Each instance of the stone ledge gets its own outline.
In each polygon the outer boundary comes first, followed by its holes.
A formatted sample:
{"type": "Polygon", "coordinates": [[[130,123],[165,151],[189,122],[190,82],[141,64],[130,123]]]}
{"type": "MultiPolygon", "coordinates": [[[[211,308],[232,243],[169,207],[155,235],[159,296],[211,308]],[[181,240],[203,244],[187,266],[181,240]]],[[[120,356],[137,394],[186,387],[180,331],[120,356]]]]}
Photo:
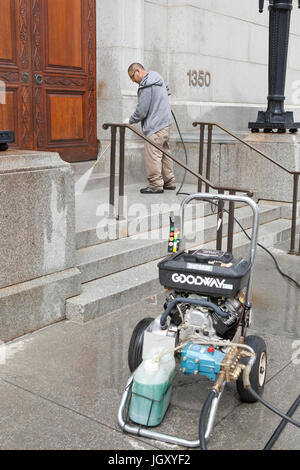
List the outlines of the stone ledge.
{"type": "Polygon", "coordinates": [[[0,173],[20,172],[29,171],[40,170],[44,170],[56,168],[63,168],[67,170],[72,171],[70,164],[62,160],[58,153],[54,152],[39,152],[24,150],[8,150],[0,153],[0,173]]]}
{"type": "Polygon", "coordinates": [[[72,268],[67,270],[39,278],[23,283],[14,285],[0,290],[0,341],[6,342],[54,323],[65,319],[65,304],[67,299],[79,294],[81,291],[81,272],[76,268],[72,268]]]}

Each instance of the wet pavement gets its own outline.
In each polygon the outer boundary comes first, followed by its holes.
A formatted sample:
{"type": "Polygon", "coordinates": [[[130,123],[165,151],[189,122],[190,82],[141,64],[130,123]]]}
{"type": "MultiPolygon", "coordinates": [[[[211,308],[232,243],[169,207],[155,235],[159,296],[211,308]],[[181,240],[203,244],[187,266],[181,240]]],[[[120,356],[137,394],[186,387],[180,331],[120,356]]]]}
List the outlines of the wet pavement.
{"type": "MultiPolygon", "coordinates": [[[[138,303],[82,325],[64,321],[7,344],[0,358],[0,449],[20,450],[27,449],[51,449],[154,450],[161,449],[165,451],[180,449],[176,446],[123,433],[116,420],[121,396],[130,373],[127,364],[128,345],[134,326],[144,317],[155,317],[161,313],[163,302],[163,295],[159,293],[157,297],[142,300],[138,303]]],[[[259,334],[266,341],[268,353],[268,367],[264,398],[283,411],[287,411],[300,393],[300,291],[278,273],[272,259],[259,248],[256,261],[254,285],[254,315],[252,327],[247,334],[259,334]]],[[[240,402],[234,382],[226,387],[220,403],[213,432],[207,447],[212,450],[258,450],[263,448],[281,419],[259,403],[247,404],[240,402]]],[[[201,406],[213,383],[202,377],[185,377],[178,373],[175,378],[171,405],[161,426],[155,430],[191,440],[198,440],[198,425],[201,406]]],[[[300,282],[300,257],[287,255],[282,246],[272,250],[283,270],[300,282]]],[[[300,448],[300,430],[289,423],[273,449],[295,450],[300,448]]],[[[293,417],[300,421],[300,407],[293,417]]]]}

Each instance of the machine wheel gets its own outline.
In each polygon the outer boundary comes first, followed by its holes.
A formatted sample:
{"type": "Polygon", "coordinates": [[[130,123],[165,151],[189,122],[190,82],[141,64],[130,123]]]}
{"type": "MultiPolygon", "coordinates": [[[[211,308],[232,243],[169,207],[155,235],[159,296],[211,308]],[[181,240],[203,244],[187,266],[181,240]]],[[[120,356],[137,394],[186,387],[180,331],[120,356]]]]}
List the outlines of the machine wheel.
{"type": "Polygon", "coordinates": [[[145,331],[148,327],[154,320],[153,318],[145,318],[139,322],[136,326],[132,334],[129,346],[128,353],[128,363],[130,371],[134,372],[139,365],[141,364],[142,360],[142,356],[144,336],[145,331]]]}
{"type": "MultiPolygon", "coordinates": [[[[265,383],[266,376],[267,362],[267,354],[266,345],[263,339],[257,336],[252,335],[245,338],[245,344],[251,347],[255,352],[256,356],[256,360],[252,368],[250,375],[250,383],[252,388],[258,395],[262,395],[265,383]]],[[[243,384],[242,373],[237,380],[237,390],[239,394],[241,401],[249,403],[253,403],[257,401],[249,391],[245,389],[243,384]]],[[[244,358],[242,363],[247,364],[249,360],[248,358],[244,358]]]]}

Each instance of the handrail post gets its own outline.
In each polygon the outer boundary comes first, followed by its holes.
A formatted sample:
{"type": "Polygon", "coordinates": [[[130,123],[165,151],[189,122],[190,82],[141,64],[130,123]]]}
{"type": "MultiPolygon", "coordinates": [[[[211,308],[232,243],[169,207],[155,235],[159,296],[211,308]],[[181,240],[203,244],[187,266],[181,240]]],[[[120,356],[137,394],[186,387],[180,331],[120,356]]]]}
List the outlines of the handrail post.
{"type": "MultiPolygon", "coordinates": [[[[230,201],[229,203],[229,207],[228,226],[228,234],[227,247],[227,251],[228,253],[232,253],[233,249],[233,237],[234,221],[234,217],[235,205],[233,201],[230,201]]],[[[236,195],[235,191],[230,191],[229,194],[234,196],[236,195]]]]}
{"type": "Polygon", "coordinates": [[[298,195],[298,188],[299,174],[295,173],[294,173],[293,194],[293,203],[292,216],[291,237],[291,242],[289,254],[296,254],[295,246],[296,238],[296,229],[297,215],[298,195]]]}
{"type": "Polygon", "coordinates": [[[115,181],[116,159],[116,138],[117,130],[116,126],[112,126],[111,129],[111,146],[110,167],[110,179],[109,200],[109,216],[112,217],[114,216],[115,206],[115,181]]]}
{"type": "MultiPolygon", "coordinates": [[[[218,203],[218,219],[217,234],[216,249],[218,250],[222,250],[223,227],[223,216],[224,202],[223,200],[219,200],[218,203]]],[[[224,190],[218,190],[218,194],[224,194],[224,190]]]]}
{"type": "MultiPolygon", "coordinates": [[[[199,170],[198,172],[201,176],[203,172],[203,168],[204,150],[204,146],[205,128],[205,124],[200,124],[200,140],[199,159],[199,170]]],[[[202,192],[202,182],[199,178],[198,181],[198,192],[202,192]]]]}
{"type": "MultiPolygon", "coordinates": [[[[211,168],[211,164],[212,154],[211,156],[212,150],[212,132],[213,126],[214,125],[210,124],[208,126],[208,132],[207,151],[206,171],[206,179],[209,180],[210,180],[211,168]]],[[[206,185],[206,192],[208,192],[209,194],[210,190],[209,185],[206,185]]]]}
{"type": "Polygon", "coordinates": [[[124,207],[125,185],[125,132],[126,128],[124,127],[120,127],[120,137],[119,160],[119,194],[118,209],[117,220],[123,219],[124,217],[124,207]]]}

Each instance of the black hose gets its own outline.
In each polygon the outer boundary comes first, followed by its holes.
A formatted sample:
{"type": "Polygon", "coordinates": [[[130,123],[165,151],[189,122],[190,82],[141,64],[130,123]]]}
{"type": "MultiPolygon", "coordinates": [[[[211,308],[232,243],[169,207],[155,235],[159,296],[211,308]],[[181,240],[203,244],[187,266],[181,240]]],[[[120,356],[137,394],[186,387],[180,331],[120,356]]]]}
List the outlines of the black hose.
{"type": "MultiPolygon", "coordinates": [[[[300,423],[291,418],[300,404],[300,394],[289,410],[286,415],[269,403],[264,400],[249,386],[248,389],[253,396],[265,406],[276,414],[282,417],[283,419],[279,426],[274,432],[264,449],[265,450],[270,450],[288,423],[289,422],[297,427],[300,427],[300,423]]],[[[207,415],[213,399],[216,395],[216,391],[212,389],[202,409],[200,418],[199,429],[200,445],[202,450],[207,450],[206,439],[205,439],[207,415]]],[[[271,256],[279,273],[294,284],[298,288],[300,288],[300,284],[294,279],[282,271],[274,255],[264,246],[258,243],[258,246],[271,256]]],[[[186,149],[180,129],[175,115],[172,110],[172,114],[185,152],[186,164],[188,164],[188,158],[186,149]]],[[[181,193],[181,190],[185,182],[187,171],[185,170],[184,178],[179,189],[176,194],[177,195],[181,194],[190,195],[186,193],[181,193]]],[[[177,304],[176,301],[167,314],[168,307],[161,319],[161,325],[162,323],[162,319],[165,315],[164,325],[173,307],[177,304]]],[[[234,216],[235,221],[240,227],[249,240],[251,239],[244,228],[234,216]]],[[[210,200],[206,202],[217,205],[210,200]]],[[[225,209],[226,212],[229,212],[225,209]]]]}
{"type": "MultiPolygon", "coordinates": [[[[279,273],[284,277],[295,284],[296,287],[300,289],[300,284],[294,279],[282,271],[276,259],[273,255],[267,248],[262,245],[258,243],[258,246],[267,252],[272,258],[279,273]]],[[[185,155],[186,165],[188,165],[188,157],[186,148],[180,129],[175,115],[173,111],[171,111],[178,131],[184,150],[185,155]]],[[[187,170],[185,170],[184,177],[179,189],[176,194],[177,195],[181,194],[182,195],[191,195],[188,193],[181,193],[181,190],[185,182],[186,174],[187,174],[187,170]]],[[[240,227],[248,238],[249,239],[251,239],[242,226],[236,218],[234,218],[236,222],[240,227]]],[[[210,200],[205,200],[208,202],[212,204],[217,205],[217,204],[210,200]]],[[[228,212],[225,208],[224,210],[228,213],[228,212]]]]}
{"type": "Polygon", "coordinates": [[[218,315],[223,318],[227,319],[229,315],[221,310],[219,307],[212,302],[203,300],[191,299],[183,297],[177,297],[169,303],[166,309],[162,315],[160,320],[160,324],[163,329],[166,325],[167,319],[169,315],[173,309],[179,303],[185,303],[185,304],[201,306],[213,309],[216,313],[218,315]]]}
{"type": "MultiPolygon", "coordinates": [[[[294,279],[287,274],[282,271],[276,259],[272,253],[265,247],[259,243],[257,243],[257,246],[264,250],[273,260],[277,269],[280,274],[291,282],[299,289],[300,289],[300,284],[294,279]]],[[[234,217],[235,222],[237,223],[245,235],[250,241],[252,239],[251,238],[247,233],[243,226],[241,224],[237,219],[238,218],[234,217]]],[[[218,204],[213,202],[213,201],[206,199],[203,200],[213,205],[218,206],[218,204]]],[[[229,213],[228,209],[223,208],[223,210],[227,213],[229,213]]]]}
{"type": "MultiPolygon", "coordinates": [[[[253,390],[251,386],[248,386],[247,389],[253,396],[265,406],[273,412],[283,418],[283,420],[275,431],[266,445],[263,450],[271,450],[274,444],[288,423],[289,422],[297,427],[300,427],[300,423],[292,419],[291,417],[297,409],[300,403],[300,394],[289,410],[287,414],[283,413],[265,400],[253,390]]],[[[202,408],[200,416],[199,425],[199,436],[200,446],[201,450],[208,450],[206,441],[205,437],[207,426],[207,417],[213,400],[217,395],[216,390],[212,389],[209,394],[202,408]]]]}
{"type": "Polygon", "coordinates": [[[265,247],[262,245],[258,243],[258,246],[268,253],[270,255],[274,262],[277,269],[280,274],[291,282],[294,283],[297,288],[300,289],[300,283],[299,283],[294,279],[282,271],[276,259],[272,253],[265,247]]]}
{"type": "Polygon", "coordinates": [[[251,386],[248,386],[247,389],[253,396],[255,398],[259,401],[265,406],[276,414],[280,416],[285,420],[289,422],[299,428],[300,428],[300,422],[296,421],[289,416],[285,414],[269,403],[265,401],[262,397],[255,392],[251,386]]]}
{"type": "MultiPolygon", "coordinates": [[[[269,254],[271,258],[272,258],[279,273],[284,277],[295,284],[296,287],[300,289],[300,284],[294,279],[282,271],[276,259],[272,253],[265,247],[259,243],[257,243],[257,246],[264,250],[267,254],[269,254]]],[[[235,217],[235,222],[237,223],[244,233],[249,240],[251,240],[251,237],[249,236],[244,228],[236,218],[235,217]]],[[[223,209],[227,212],[229,212],[225,210],[226,209],[223,209]]]]}
{"type": "Polygon", "coordinates": [[[207,418],[213,399],[216,398],[217,394],[216,390],[212,389],[209,394],[202,408],[200,416],[199,427],[199,437],[201,450],[207,450],[207,446],[205,437],[207,426],[207,418]]]}
{"type": "MultiPolygon", "coordinates": [[[[181,132],[175,115],[173,111],[171,111],[177,128],[178,133],[180,137],[183,147],[185,155],[186,166],[187,164],[188,166],[188,156],[186,148],[181,132]]],[[[187,193],[181,193],[181,190],[184,185],[187,173],[187,170],[185,170],[183,179],[179,189],[176,194],[177,195],[190,195],[187,193]]]]}
{"type": "MultiPolygon", "coordinates": [[[[287,419],[283,419],[272,435],[268,442],[265,446],[263,450],[271,450],[273,446],[284,429],[288,423],[287,419]]],[[[287,413],[287,416],[292,417],[295,412],[300,404],[300,394],[298,397],[291,407],[287,413]]]]}

